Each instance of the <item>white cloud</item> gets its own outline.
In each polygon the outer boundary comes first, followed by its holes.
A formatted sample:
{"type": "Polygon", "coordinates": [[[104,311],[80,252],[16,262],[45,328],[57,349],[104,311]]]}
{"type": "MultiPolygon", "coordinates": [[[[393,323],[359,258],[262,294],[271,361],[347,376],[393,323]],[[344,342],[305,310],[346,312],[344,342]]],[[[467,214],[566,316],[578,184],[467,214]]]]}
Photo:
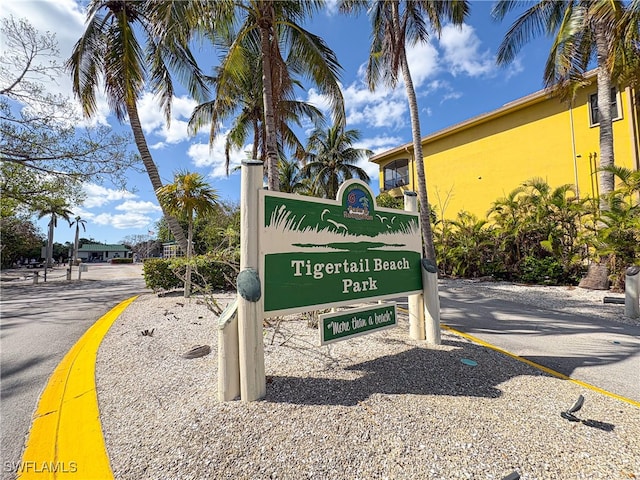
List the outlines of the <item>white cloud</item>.
{"type": "Polygon", "coordinates": [[[123,210],[129,212],[134,212],[138,214],[153,213],[161,213],[162,210],[160,206],[150,201],[136,201],[128,200],[115,207],[116,210],[123,210]]]}
{"type": "Polygon", "coordinates": [[[338,6],[339,4],[339,0],[327,0],[325,4],[325,12],[330,16],[338,15],[339,14],[339,10],[338,6]]]}
{"type": "Polygon", "coordinates": [[[172,98],[172,103],[171,118],[170,125],[167,127],[164,113],[160,107],[157,97],[150,92],[146,92],[142,97],[138,103],[138,111],[144,132],[150,137],[159,137],[161,140],[155,143],[152,148],[158,149],[163,148],[168,144],[176,144],[187,140],[191,137],[188,133],[188,121],[194,108],[198,105],[196,101],[185,96],[172,98]]]}
{"type": "Polygon", "coordinates": [[[314,88],[310,88],[308,91],[306,102],[307,103],[325,112],[330,112],[330,103],[327,99],[327,97],[321,94],[314,88]]]}
{"type": "Polygon", "coordinates": [[[450,24],[444,26],[442,30],[442,34],[439,42],[444,52],[444,59],[452,75],[465,74],[472,77],[483,76],[490,76],[496,73],[496,68],[494,59],[489,50],[482,51],[481,41],[476,34],[474,28],[466,24],[457,27],[450,24]]]}
{"type": "Polygon", "coordinates": [[[109,189],[99,185],[91,183],[86,183],[83,187],[86,194],[86,198],[83,204],[83,208],[91,208],[100,207],[110,202],[136,198],[137,195],[124,190],[109,189]]]}
{"type": "Polygon", "coordinates": [[[373,92],[369,90],[368,86],[364,83],[364,79],[359,81],[355,82],[343,89],[343,95],[346,105],[351,108],[359,108],[366,105],[382,101],[385,97],[389,96],[391,92],[386,87],[381,86],[373,92]]]}
{"type": "Polygon", "coordinates": [[[521,58],[517,57],[511,62],[506,69],[505,79],[507,80],[515,76],[524,71],[524,66],[523,66],[521,58]]]}
{"type": "MultiPolygon", "coordinates": [[[[208,143],[195,143],[190,146],[187,153],[196,167],[211,167],[211,171],[209,175],[214,178],[222,178],[226,177],[224,145],[226,139],[226,135],[221,135],[216,138],[212,149],[208,143]]],[[[251,151],[253,145],[249,144],[239,151],[233,149],[230,153],[230,162],[229,169],[230,173],[236,166],[239,166],[242,160],[248,158],[247,152],[251,151]]]]}
{"type": "Polygon", "coordinates": [[[441,100],[441,104],[448,100],[456,100],[462,97],[464,95],[460,92],[454,91],[447,93],[443,96],[441,100]]]}
{"type": "MultiPolygon", "coordinates": [[[[420,87],[429,79],[438,74],[440,70],[439,63],[439,55],[437,49],[429,43],[421,43],[407,48],[407,58],[410,69],[412,81],[416,90],[420,87]]],[[[404,90],[404,81],[402,87],[404,90]]]]}
{"type": "MultiPolygon", "coordinates": [[[[370,91],[365,81],[366,72],[364,63],[358,70],[359,80],[354,82],[342,90],[347,111],[347,124],[352,125],[363,125],[376,128],[403,128],[409,123],[408,107],[404,83],[400,76],[397,88],[391,89],[381,82],[374,92],[370,91]]],[[[439,72],[438,61],[438,51],[430,44],[418,44],[407,49],[407,56],[415,89],[419,95],[424,95],[434,87],[429,86],[425,92],[419,92],[425,83],[439,72]]],[[[315,92],[311,91],[309,98],[316,99],[315,92]]],[[[317,105],[323,105],[318,100],[317,105]]],[[[427,85],[432,85],[435,80],[427,85]]]]}
{"type": "MultiPolygon", "coordinates": [[[[54,33],[60,53],[57,63],[62,65],[71,56],[73,48],[84,32],[85,26],[85,11],[76,0],[37,1],[27,0],[4,1],[0,16],[5,17],[26,18],[41,35],[49,31],[54,33]]],[[[191,114],[197,103],[186,96],[172,98],[172,112],[170,126],[166,126],[164,114],[159,107],[157,99],[152,93],[146,92],[137,105],[145,134],[159,137],[161,142],[155,142],[155,148],[161,148],[166,144],[175,144],[188,140],[187,125],[191,114]]],[[[90,125],[100,124],[109,125],[110,109],[100,85],[96,92],[96,112],[93,118],[82,123],[90,125]]],[[[53,81],[44,82],[48,92],[74,99],[70,75],[65,72],[53,81]]],[[[78,114],[81,118],[80,104],[76,102],[78,107],[78,114]]]]}
{"type": "Polygon", "coordinates": [[[367,160],[358,160],[358,166],[366,171],[369,176],[370,180],[369,185],[371,187],[378,185],[379,173],[379,167],[378,165],[367,160]]]}
{"type": "Polygon", "coordinates": [[[158,220],[140,213],[130,213],[121,214],[101,213],[90,218],[92,222],[98,225],[105,226],[109,226],[119,230],[130,229],[144,229],[152,222],[158,220]]]}
{"type": "Polygon", "coordinates": [[[358,148],[366,148],[372,150],[376,154],[380,153],[389,149],[397,147],[403,141],[401,137],[378,136],[365,139],[358,143],[358,148]]]}
{"type": "Polygon", "coordinates": [[[161,216],[161,208],[156,204],[150,201],[137,201],[133,200],[137,195],[119,190],[111,190],[97,185],[89,184],[84,189],[91,192],[87,202],[82,206],[74,209],[74,216],[78,215],[83,219],[87,221],[88,225],[105,226],[120,230],[129,229],[144,229],[151,223],[156,222],[161,216]],[[126,200],[112,208],[121,213],[99,212],[93,212],[89,209],[101,207],[110,202],[116,202],[122,200],[126,200]]]}
{"type": "Polygon", "coordinates": [[[361,111],[356,114],[351,115],[349,118],[355,121],[361,120],[369,126],[378,128],[391,127],[395,127],[399,128],[405,126],[409,121],[407,101],[395,100],[387,100],[389,101],[380,102],[376,104],[367,106],[361,111]]]}
{"type": "MultiPolygon", "coordinates": [[[[23,0],[21,1],[5,1],[2,6],[0,17],[7,18],[12,15],[16,20],[25,19],[36,29],[39,34],[43,35],[47,32],[54,33],[59,50],[59,56],[56,60],[61,66],[70,56],[74,45],[80,37],[84,29],[85,14],[74,0],[60,0],[56,2],[50,2],[23,0]],[[62,24],[65,28],[57,28],[62,24]]],[[[53,82],[49,82],[48,87],[51,93],[61,93],[67,96],[71,96],[71,81],[69,75],[63,74],[53,82]]],[[[48,61],[51,59],[47,58],[41,61],[48,61]]]]}
{"type": "Polygon", "coordinates": [[[363,82],[354,82],[342,91],[347,111],[347,124],[352,125],[363,124],[370,127],[384,128],[385,127],[392,128],[401,127],[405,125],[407,121],[407,103],[405,98],[396,95],[394,91],[382,86],[374,92],[371,92],[363,82]]]}

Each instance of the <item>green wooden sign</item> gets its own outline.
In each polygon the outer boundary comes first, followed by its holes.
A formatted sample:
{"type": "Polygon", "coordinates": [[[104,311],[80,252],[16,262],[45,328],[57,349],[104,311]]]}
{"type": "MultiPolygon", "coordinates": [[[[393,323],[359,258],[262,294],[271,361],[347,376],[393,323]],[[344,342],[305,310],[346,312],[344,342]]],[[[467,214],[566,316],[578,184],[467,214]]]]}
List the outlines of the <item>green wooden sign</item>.
{"type": "Polygon", "coordinates": [[[396,302],[376,306],[351,309],[339,312],[319,315],[320,344],[322,345],[394,327],[397,325],[396,306],[396,302]]]}
{"type": "Polygon", "coordinates": [[[259,193],[260,230],[259,235],[259,251],[262,264],[260,274],[264,296],[264,313],[279,315],[314,309],[353,304],[355,300],[391,298],[395,296],[422,292],[421,267],[421,239],[418,214],[394,209],[378,208],[369,187],[359,180],[349,180],[340,187],[335,201],[262,190],[259,193]]]}

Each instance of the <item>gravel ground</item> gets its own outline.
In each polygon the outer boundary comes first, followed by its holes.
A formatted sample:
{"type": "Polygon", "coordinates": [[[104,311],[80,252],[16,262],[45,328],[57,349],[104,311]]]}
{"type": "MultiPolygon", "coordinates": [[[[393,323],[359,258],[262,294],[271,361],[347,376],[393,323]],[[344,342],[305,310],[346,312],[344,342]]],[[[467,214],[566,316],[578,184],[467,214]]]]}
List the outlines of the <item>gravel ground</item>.
{"type": "MultiPolygon", "coordinates": [[[[96,372],[101,418],[114,475],[118,479],[421,479],[501,479],[515,470],[525,479],[640,479],[640,410],[636,407],[548,375],[513,359],[443,331],[442,345],[433,347],[408,338],[408,321],[401,316],[398,328],[319,347],[317,329],[310,328],[307,320],[296,318],[269,322],[264,334],[267,383],[267,398],[258,402],[217,402],[217,319],[200,300],[142,295],[116,320],[99,350],[96,372]],[[579,416],[583,422],[570,423],[559,416],[581,393],[587,398],[579,416]],[[211,345],[211,355],[188,360],[179,356],[195,345],[211,345]],[[471,357],[479,363],[475,368],[460,362],[471,357]],[[153,336],[142,336],[141,331],[154,328],[153,336]]],[[[444,280],[440,288],[455,289],[473,288],[476,292],[559,310],[579,308],[582,313],[625,322],[620,305],[602,305],[602,296],[615,294],[557,287],[537,287],[444,280]]],[[[220,295],[221,303],[230,296],[220,295]]]]}

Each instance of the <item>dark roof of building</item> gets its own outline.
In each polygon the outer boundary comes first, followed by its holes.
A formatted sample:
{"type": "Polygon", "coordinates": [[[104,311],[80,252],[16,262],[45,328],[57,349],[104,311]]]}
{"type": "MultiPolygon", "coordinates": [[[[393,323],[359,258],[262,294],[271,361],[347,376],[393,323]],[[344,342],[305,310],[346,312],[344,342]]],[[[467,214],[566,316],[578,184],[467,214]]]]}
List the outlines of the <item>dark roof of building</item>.
{"type": "Polygon", "coordinates": [[[78,252],[103,252],[107,251],[112,252],[127,252],[131,249],[124,245],[115,245],[93,244],[85,244],[78,248],[78,252]]]}

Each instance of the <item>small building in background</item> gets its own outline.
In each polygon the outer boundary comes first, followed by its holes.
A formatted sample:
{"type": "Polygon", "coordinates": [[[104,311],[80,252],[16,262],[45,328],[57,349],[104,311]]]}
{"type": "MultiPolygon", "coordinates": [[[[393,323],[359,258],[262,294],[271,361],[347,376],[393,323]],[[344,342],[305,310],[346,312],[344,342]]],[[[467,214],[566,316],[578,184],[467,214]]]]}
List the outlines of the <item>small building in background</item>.
{"type": "Polygon", "coordinates": [[[180,247],[176,242],[162,243],[163,249],[163,258],[183,257],[184,253],[180,247]]]}
{"type": "Polygon", "coordinates": [[[106,262],[116,258],[131,258],[131,252],[130,248],[124,245],[87,244],[85,244],[78,248],[78,256],[84,263],[101,262],[106,262]]]}

